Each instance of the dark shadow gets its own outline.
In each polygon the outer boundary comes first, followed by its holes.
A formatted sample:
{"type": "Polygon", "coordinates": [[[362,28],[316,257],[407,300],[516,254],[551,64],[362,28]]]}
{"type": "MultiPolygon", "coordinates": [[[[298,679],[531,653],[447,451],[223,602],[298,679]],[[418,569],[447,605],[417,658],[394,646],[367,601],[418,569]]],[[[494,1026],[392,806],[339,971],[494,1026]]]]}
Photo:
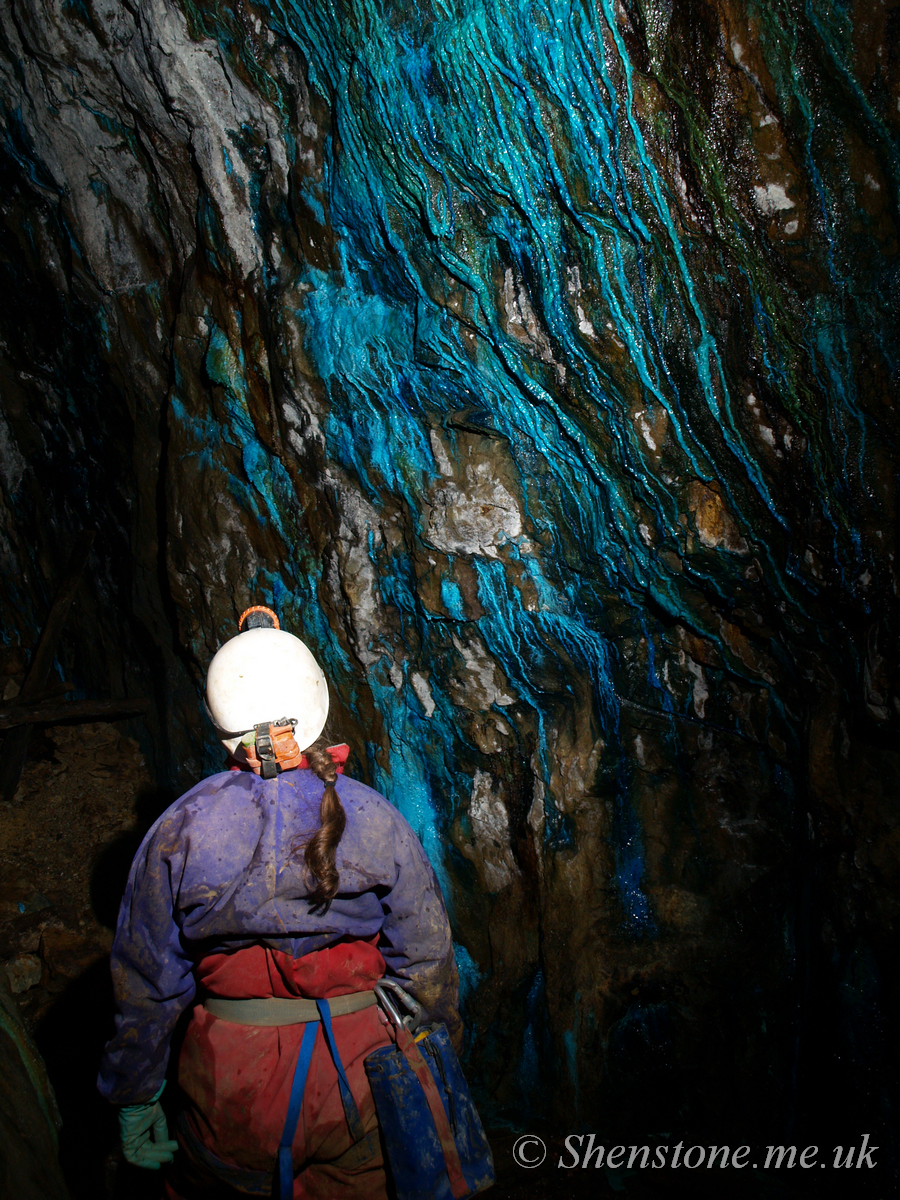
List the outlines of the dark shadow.
{"type": "Polygon", "coordinates": [[[158,1174],[129,1167],[120,1157],[116,1110],[97,1092],[96,1081],[101,1052],[113,1029],[113,999],[108,960],[94,963],[62,992],[37,1027],[35,1040],[47,1067],[62,1119],[59,1155],[64,1178],[74,1200],[157,1200],[162,1190],[158,1174]]]}
{"type": "Polygon", "coordinates": [[[161,788],[151,784],[138,790],[135,800],[135,821],[133,830],[142,838],[157,819],[179,797],[180,793],[170,788],[161,788]]]}
{"type": "MultiPolygon", "coordinates": [[[[134,1168],[123,1160],[120,1149],[116,1108],[99,1095],[96,1080],[103,1050],[114,1030],[114,1003],[108,958],[95,962],[59,994],[38,1024],[34,1038],[45,1062],[61,1113],[60,1164],[73,1200],[158,1200],[162,1187],[162,1173],[134,1168]]],[[[95,860],[90,879],[90,902],[97,920],[107,929],[114,929],[132,861],[147,830],[171,801],[171,796],[155,788],[145,788],[138,796],[135,826],[103,846],[95,860]]]]}
{"type": "Polygon", "coordinates": [[[124,893],[132,861],[146,833],[155,821],[173,801],[174,797],[166,790],[148,786],[139,792],[136,799],[135,825],[103,846],[94,861],[90,883],[90,898],[93,911],[98,921],[108,929],[115,929],[121,900],[124,893]]]}
{"type": "Polygon", "coordinates": [[[108,929],[115,929],[120,905],[125,889],[131,864],[142,840],[142,835],[133,829],[121,834],[103,847],[95,859],[90,881],[90,895],[91,907],[98,922],[108,929]]]}

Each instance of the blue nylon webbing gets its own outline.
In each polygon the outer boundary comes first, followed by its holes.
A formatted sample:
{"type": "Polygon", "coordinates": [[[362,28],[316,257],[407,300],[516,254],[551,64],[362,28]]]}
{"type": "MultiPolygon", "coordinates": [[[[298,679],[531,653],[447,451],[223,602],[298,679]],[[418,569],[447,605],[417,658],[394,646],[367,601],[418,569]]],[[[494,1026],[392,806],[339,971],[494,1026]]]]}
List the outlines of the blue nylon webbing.
{"type": "Polygon", "coordinates": [[[332,1026],[330,1009],[327,999],[317,999],[316,1003],[319,1011],[321,1023],[338,1076],[341,1099],[348,1125],[354,1142],[361,1141],[365,1136],[365,1132],[356,1102],[353,1097],[335,1041],[332,1026]]]}
{"type": "Polygon", "coordinates": [[[305,1086],[314,1046],[318,1026],[318,1022],[310,1022],[306,1024],[295,1068],[286,1120],[278,1151],[279,1200],[291,1200],[293,1193],[293,1165],[292,1146],[299,1119],[305,1086]]]}

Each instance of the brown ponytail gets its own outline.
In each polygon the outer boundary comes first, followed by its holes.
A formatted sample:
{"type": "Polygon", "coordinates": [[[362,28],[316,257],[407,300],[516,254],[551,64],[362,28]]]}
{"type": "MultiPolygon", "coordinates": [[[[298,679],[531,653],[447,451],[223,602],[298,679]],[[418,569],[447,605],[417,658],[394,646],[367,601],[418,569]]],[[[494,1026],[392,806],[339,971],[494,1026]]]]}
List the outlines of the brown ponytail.
{"type": "Polygon", "coordinates": [[[325,785],[320,807],[320,826],[307,842],[296,847],[297,851],[302,849],[310,880],[316,884],[309,896],[313,909],[321,908],[325,913],[338,890],[340,876],[335,866],[336,852],[346,824],[346,816],[334,785],[337,778],[337,768],[326,748],[327,738],[321,737],[304,752],[310,767],[325,785]]]}

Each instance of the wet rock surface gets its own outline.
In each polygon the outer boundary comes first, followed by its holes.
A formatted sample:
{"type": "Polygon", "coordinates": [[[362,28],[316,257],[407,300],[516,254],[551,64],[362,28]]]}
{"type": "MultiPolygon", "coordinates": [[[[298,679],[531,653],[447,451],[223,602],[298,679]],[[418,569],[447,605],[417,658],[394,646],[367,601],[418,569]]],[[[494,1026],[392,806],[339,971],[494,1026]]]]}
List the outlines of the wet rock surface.
{"type": "MultiPolygon", "coordinates": [[[[897,228],[900,26],[895,5],[629,1],[560,10],[550,4],[272,6],[93,3],[84,9],[21,0],[1,14],[3,308],[0,316],[2,621],[12,644],[33,645],[73,532],[98,528],[90,569],[73,607],[60,669],[87,695],[153,697],[150,722],[130,725],[166,789],[183,788],[219,761],[196,699],[204,665],[246,604],[270,601],[321,657],[333,685],[336,733],[352,742],[355,772],[391,796],[420,832],[450,902],[465,987],[471,1073],[493,1118],[736,1137],[854,1138],[896,1113],[897,731],[897,228]]],[[[9,949],[17,987],[68,952],[24,937],[9,949]]],[[[24,875],[15,903],[57,902],[31,872],[24,875]]]]}

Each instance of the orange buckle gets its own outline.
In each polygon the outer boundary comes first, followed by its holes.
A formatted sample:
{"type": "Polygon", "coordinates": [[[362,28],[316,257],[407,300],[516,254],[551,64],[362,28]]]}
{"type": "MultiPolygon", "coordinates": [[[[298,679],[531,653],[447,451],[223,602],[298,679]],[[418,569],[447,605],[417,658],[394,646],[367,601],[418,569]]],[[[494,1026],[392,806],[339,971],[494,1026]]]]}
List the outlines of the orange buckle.
{"type": "Polygon", "coordinates": [[[239,632],[243,632],[243,624],[246,618],[252,614],[256,613],[265,614],[271,619],[272,623],[271,627],[277,630],[280,629],[280,622],[274,611],[265,606],[252,606],[243,612],[238,622],[238,628],[239,632]]]}
{"type": "Polygon", "coordinates": [[[294,721],[286,717],[276,722],[265,722],[256,726],[256,738],[254,746],[244,746],[248,765],[264,778],[272,778],[283,771],[300,767],[302,760],[302,755],[294,736],[294,721]]]}

